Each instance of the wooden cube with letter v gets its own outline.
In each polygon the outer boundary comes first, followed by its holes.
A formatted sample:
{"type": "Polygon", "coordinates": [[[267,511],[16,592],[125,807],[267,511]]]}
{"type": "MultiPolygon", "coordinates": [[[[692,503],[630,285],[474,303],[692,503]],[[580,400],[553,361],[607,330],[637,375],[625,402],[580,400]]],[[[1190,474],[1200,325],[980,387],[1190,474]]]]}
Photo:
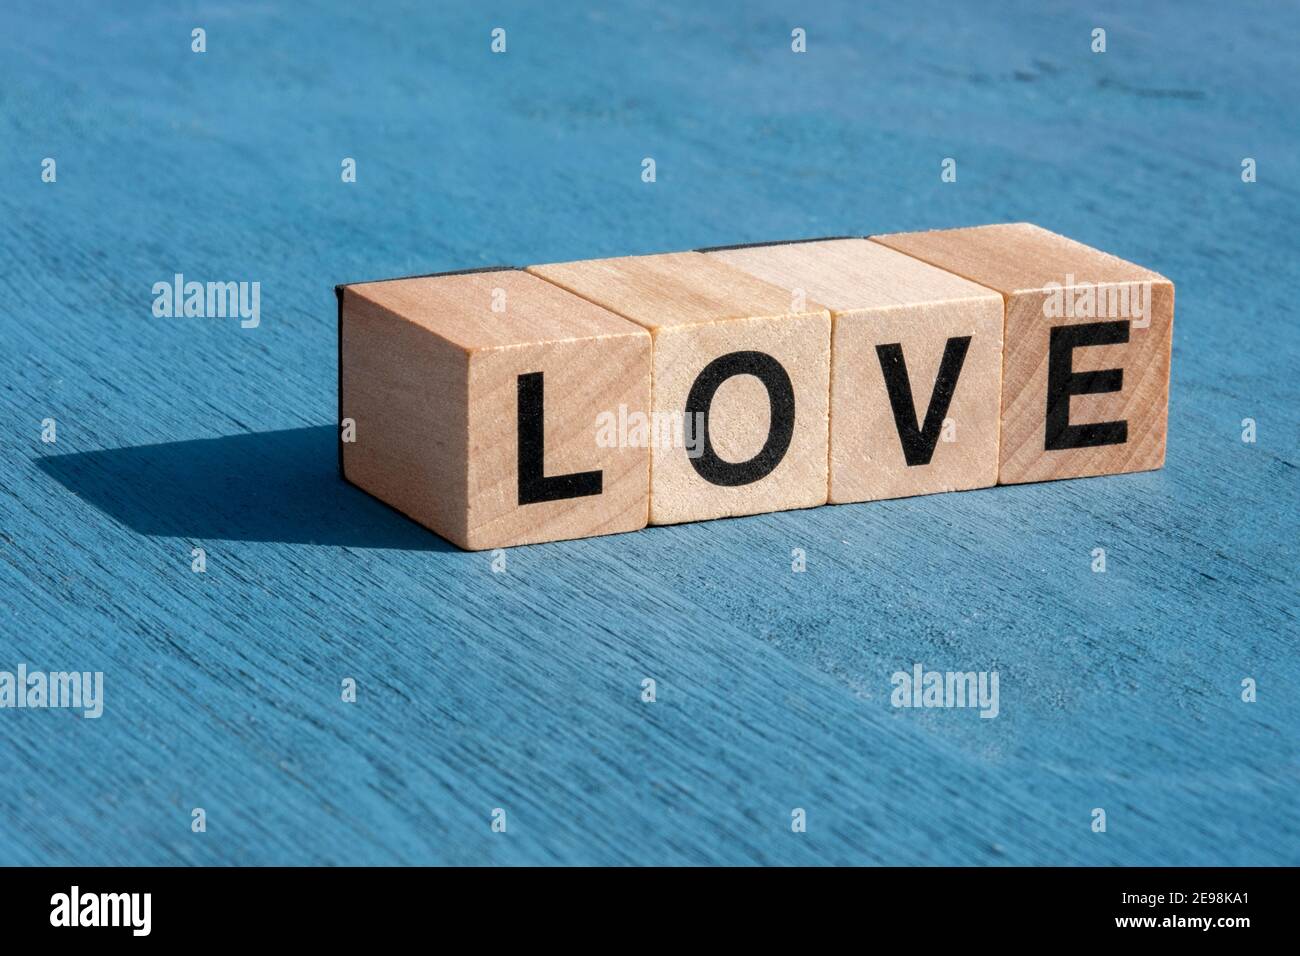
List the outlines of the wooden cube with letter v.
{"type": "Polygon", "coordinates": [[[826,501],[830,315],[816,303],[795,301],[789,292],[700,253],[686,252],[533,266],[528,270],[647,328],[654,339],[652,415],[649,428],[652,449],[651,524],[665,524],[822,505],[826,501]]]}
{"type": "Polygon", "coordinates": [[[645,415],[650,399],[651,338],[643,328],[521,270],[501,269],[339,286],[340,465],[346,479],[463,548],[477,550],[635,530],[647,525],[649,457],[646,447],[602,440],[598,427],[601,412],[645,415]]]}
{"type": "Polygon", "coordinates": [[[1006,300],[999,483],[1008,484],[1148,470],[1162,467],[1165,457],[1174,296],[1173,284],[1161,275],[1036,226],[1022,223],[872,237],[876,241],[1000,292],[1006,300]]]}
{"type": "Polygon", "coordinates": [[[844,503],[986,487],[996,484],[1003,333],[1003,299],[998,293],[861,237],[723,248],[705,251],[723,261],[827,306],[833,316],[830,421],[829,502],[844,503]]]}

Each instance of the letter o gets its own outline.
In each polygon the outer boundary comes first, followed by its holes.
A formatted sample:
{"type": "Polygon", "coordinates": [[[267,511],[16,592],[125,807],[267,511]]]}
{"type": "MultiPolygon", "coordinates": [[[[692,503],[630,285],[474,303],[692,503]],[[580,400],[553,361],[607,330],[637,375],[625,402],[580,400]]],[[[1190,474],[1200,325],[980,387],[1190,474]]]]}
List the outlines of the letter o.
{"type": "Polygon", "coordinates": [[[686,401],[687,422],[694,423],[698,413],[702,418],[702,455],[689,459],[698,474],[711,484],[730,487],[750,484],[767,476],[780,464],[792,441],[795,418],[795,401],[792,383],[784,367],[773,356],[757,351],[739,351],[723,355],[710,362],[700,373],[692,385],[686,401]],[[747,461],[736,463],[724,461],[714,450],[709,434],[709,414],[716,391],[727,379],[744,373],[759,379],[767,390],[770,406],[770,424],[766,441],[758,453],[747,461]]]}

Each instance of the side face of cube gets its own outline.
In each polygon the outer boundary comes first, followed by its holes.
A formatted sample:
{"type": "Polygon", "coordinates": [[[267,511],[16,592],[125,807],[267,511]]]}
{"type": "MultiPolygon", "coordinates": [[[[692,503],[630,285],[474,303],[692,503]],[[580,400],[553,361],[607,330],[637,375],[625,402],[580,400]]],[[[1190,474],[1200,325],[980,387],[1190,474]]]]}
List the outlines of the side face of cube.
{"type": "Polygon", "coordinates": [[[465,546],[466,534],[469,354],[463,348],[349,288],[343,289],[340,312],[340,418],[347,424],[340,449],[343,478],[456,544],[465,546]]]}
{"type": "Polygon", "coordinates": [[[355,441],[342,444],[344,477],[463,548],[481,550],[644,528],[648,511],[649,450],[618,431],[619,416],[635,418],[648,410],[651,367],[651,338],[644,329],[520,270],[500,270],[365,284],[343,289],[341,320],[341,414],[355,422],[355,441]]]}

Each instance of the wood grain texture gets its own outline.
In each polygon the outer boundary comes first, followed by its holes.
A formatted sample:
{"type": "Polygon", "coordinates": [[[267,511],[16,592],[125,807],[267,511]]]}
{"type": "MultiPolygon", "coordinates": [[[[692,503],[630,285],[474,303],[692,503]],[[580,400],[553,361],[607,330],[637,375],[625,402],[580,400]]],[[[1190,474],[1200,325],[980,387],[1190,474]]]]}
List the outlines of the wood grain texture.
{"type": "Polygon", "coordinates": [[[847,503],[987,487],[997,482],[1003,314],[1001,295],[864,238],[826,241],[745,247],[708,253],[751,274],[828,306],[832,316],[829,476],[829,502],[847,503]],[[946,357],[952,354],[955,377],[944,374],[945,388],[939,385],[946,357]],[[887,387],[887,370],[912,406],[887,387]],[[932,428],[926,430],[934,404],[932,428]]]}
{"type": "Polygon", "coordinates": [[[351,285],[344,289],[341,308],[341,414],[354,430],[342,443],[345,478],[463,548],[480,550],[634,530],[645,527],[649,501],[649,451],[643,446],[599,442],[597,424],[600,413],[645,414],[650,394],[650,337],[643,329],[523,271],[505,270],[458,275],[432,276],[351,285]],[[567,487],[530,492],[533,486],[568,482],[567,487]],[[529,441],[537,459],[520,462],[529,441]]]}
{"type": "Polygon", "coordinates": [[[1007,298],[1002,383],[1002,424],[999,482],[1007,484],[1140,471],[1163,467],[1165,461],[1174,303],[1174,285],[1161,275],[1031,224],[1022,223],[873,237],[876,241],[998,290],[1007,298]],[[1072,329],[1076,338],[1057,338],[1072,329]],[[1079,377],[1099,377],[1090,383],[1079,377]]]}
{"type": "Polygon", "coordinates": [[[529,271],[647,328],[653,337],[652,409],[659,422],[680,423],[680,437],[656,438],[651,453],[650,523],[666,524],[818,506],[826,502],[830,342],[830,314],[815,302],[795,301],[789,292],[698,252],[677,253],[530,266],[529,271]],[[711,461],[718,465],[710,472],[701,469],[711,461]]]}
{"type": "Polygon", "coordinates": [[[208,54],[189,52],[191,18],[166,5],[88,6],[65,18],[30,0],[9,0],[0,37],[0,583],[0,665],[103,670],[106,701],[99,721],[60,711],[0,711],[0,864],[566,863],[1215,865],[1300,863],[1300,660],[1296,653],[1298,358],[1295,320],[1300,154],[1294,147],[1296,9],[1199,3],[1084,12],[1022,5],[824,4],[801,11],[809,53],[789,53],[790,14],[751,5],[505,5],[511,52],[494,57],[481,9],[408,5],[232,8],[209,22],[208,54]],[[357,279],[801,237],[915,230],[1028,220],[1178,279],[1167,467],[1158,471],[793,511],[509,550],[500,574],[486,553],[463,553],[337,477],[335,283],[357,279]],[[890,675],[919,661],[928,667],[1001,672],[1001,714],[892,708],[890,675]],[[262,281],[262,324],[153,317],[149,287],[180,270],[196,279],[262,281]],[[1107,26],[1111,52],[1088,52],[1093,24],[1107,26]],[[58,183],[39,181],[43,156],[58,158],[58,183]],[[1240,182],[1244,156],[1258,159],[1259,182],[1240,182]],[[357,159],[357,183],[339,181],[341,158],[357,159]],[[939,180],[944,156],[958,158],[958,182],[939,180]],[[208,810],[208,833],[190,832],[192,808],[208,810]],[[1090,810],[1107,809],[1108,833],[1091,833],[1090,810]],[[509,812],[508,833],[490,831],[492,808],[509,812]],[[207,548],[207,573],[190,572],[193,547],[207,548]],[[39,441],[45,417],[58,419],[57,444],[39,441]],[[644,156],[658,160],[658,182],[640,181],[644,156]],[[790,832],[792,808],[807,810],[807,833],[790,832]],[[355,705],[339,700],[346,676],[359,682],[355,705]],[[1240,700],[1245,677],[1258,681],[1257,703],[1240,700]],[[1107,550],[1107,573],[1089,570],[1096,547],[1107,550]],[[791,572],[791,549],[806,551],[807,571],[791,572]]]}

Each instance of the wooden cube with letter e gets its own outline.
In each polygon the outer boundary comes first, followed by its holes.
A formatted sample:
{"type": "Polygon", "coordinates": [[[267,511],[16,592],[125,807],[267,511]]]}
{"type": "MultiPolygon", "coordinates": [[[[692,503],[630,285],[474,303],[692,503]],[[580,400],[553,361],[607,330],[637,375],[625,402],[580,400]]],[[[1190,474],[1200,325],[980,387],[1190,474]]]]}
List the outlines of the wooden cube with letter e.
{"type": "Polygon", "coordinates": [[[1175,288],[1167,277],[1033,225],[1021,223],[871,237],[876,241],[1000,292],[1006,300],[999,483],[1007,484],[1148,470],[1164,465],[1175,288]]]}
{"type": "Polygon", "coordinates": [[[521,270],[501,269],[339,286],[340,464],[345,478],[462,547],[475,550],[634,530],[645,527],[648,510],[649,450],[613,440],[599,428],[600,413],[645,413],[650,401],[651,339],[643,328],[521,270]]]}

